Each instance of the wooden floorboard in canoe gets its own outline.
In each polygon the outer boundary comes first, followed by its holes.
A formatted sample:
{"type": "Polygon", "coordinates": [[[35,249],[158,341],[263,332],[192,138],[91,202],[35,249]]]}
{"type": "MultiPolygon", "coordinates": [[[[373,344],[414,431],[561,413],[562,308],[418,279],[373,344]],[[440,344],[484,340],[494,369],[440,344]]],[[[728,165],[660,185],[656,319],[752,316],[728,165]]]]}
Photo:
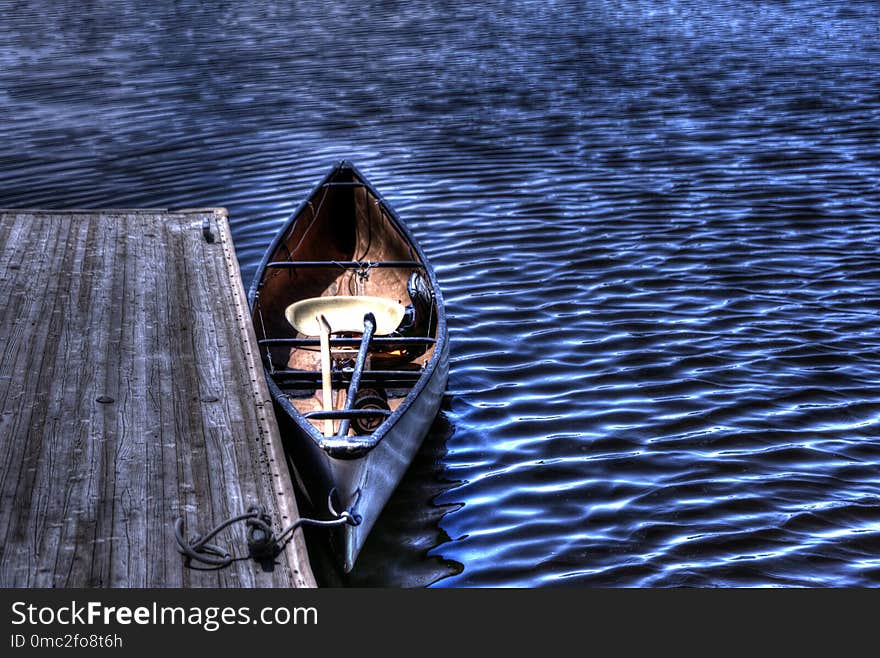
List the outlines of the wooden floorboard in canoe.
{"type": "MultiPolygon", "coordinates": [[[[256,503],[266,506],[277,527],[296,518],[297,511],[269,395],[262,375],[225,211],[208,209],[181,211],[0,211],[0,585],[6,587],[290,587],[315,585],[300,532],[268,572],[249,559],[214,572],[186,568],[174,542],[173,523],[182,514],[189,534],[206,529],[256,503]],[[214,243],[203,238],[202,221],[209,221],[214,243]]],[[[215,541],[238,555],[246,555],[245,529],[241,524],[220,534],[215,541]]]]}

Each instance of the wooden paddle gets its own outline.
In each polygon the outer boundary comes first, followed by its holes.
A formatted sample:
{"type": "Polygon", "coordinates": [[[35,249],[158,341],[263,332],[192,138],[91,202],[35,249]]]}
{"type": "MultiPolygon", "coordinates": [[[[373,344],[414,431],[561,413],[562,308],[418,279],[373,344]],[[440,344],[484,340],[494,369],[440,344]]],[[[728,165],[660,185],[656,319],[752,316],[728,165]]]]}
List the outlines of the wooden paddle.
{"type": "MultiPolygon", "coordinates": [[[[363,296],[322,296],[301,300],[292,304],[285,309],[285,316],[290,324],[300,333],[307,336],[319,335],[322,378],[322,396],[323,412],[333,411],[330,336],[331,332],[353,333],[363,331],[358,359],[349,387],[349,394],[342,411],[351,411],[372,335],[388,335],[398,326],[405,313],[405,309],[399,302],[386,298],[363,296]]],[[[332,419],[324,419],[324,436],[332,436],[334,424],[332,419]]],[[[341,419],[339,436],[346,436],[350,420],[341,419]]]]}
{"type": "MultiPolygon", "coordinates": [[[[333,410],[331,379],[330,334],[331,327],[324,315],[322,314],[317,317],[320,333],[320,350],[322,377],[323,411],[329,411],[333,410]]],[[[332,419],[324,419],[324,436],[332,436],[334,432],[332,419]]]]}

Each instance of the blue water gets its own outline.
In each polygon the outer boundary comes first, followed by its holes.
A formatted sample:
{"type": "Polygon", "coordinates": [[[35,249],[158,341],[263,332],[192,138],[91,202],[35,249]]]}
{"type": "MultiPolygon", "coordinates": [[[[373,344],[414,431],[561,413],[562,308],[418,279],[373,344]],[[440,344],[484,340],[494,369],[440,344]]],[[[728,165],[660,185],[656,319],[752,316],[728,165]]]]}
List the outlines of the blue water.
{"type": "Polygon", "coordinates": [[[412,228],[437,269],[451,322],[452,362],[445,408],[346,584],[466,586],[608,585],[613,586],[877,586],[880,580],[880,7],[876,2],[647,0],[439,2],[37,2],[0,2],[0,207],[228,207],[246,285],[273,233],[336,159],[349,158],[369,177],[412,228]]]}

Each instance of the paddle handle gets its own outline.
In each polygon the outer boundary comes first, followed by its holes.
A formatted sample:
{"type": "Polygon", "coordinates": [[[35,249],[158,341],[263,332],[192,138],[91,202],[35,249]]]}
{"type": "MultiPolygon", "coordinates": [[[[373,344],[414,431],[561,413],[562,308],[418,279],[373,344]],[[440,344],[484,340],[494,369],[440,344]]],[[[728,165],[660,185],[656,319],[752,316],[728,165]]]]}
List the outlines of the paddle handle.
{"type": "MultiPolygon", "coordinates": [[[[330,326],[325,317],[320,314],[318,321],[320,332],[320,353],[322,376],[322,385],[323,407],[324,412],[333,410],[331,379],[330,334],[330,326]]],[[[324,436],[333,436],[333,419],[325,419],[323,432],[324,436]]]]}
{"type": "MultiPolygon", "coordinates": [[[[376,327],[376,319],[372,312],[367,312],[364,317],[364,327],[361,342],[353,371],[351,377],[350,383],[343,411],[347,412],[353,410],[361,377],[367,358],[370,342],[374,334],[376,327]]],[[[350,426],[350,418],[343,418],[340,423],[337,438],[344,438],[348,433],[350,426]]]]}

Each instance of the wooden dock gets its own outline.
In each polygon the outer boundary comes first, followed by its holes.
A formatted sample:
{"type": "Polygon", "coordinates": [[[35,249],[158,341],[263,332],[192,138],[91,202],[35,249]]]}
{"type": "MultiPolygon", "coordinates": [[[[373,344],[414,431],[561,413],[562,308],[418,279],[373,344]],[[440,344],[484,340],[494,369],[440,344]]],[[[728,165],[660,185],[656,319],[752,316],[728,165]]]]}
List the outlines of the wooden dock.
{"type": "MultiPolygon", "coordinates": [[[[270,398],[262,372],[224,209],[75,211],[0,210],[0,587],[306,587],[315,585],[300,530],[268,571],[249,558],[208,572],[186,567],[173,536],[175,520],[185,518],[187,536],[201,532],[257,503],[267,508],[277,530],[298,516],[270,398]]],[[[245,527],[240,523],[220,533],[213,541],[238,556],[247,555],[245,527]]]]}

